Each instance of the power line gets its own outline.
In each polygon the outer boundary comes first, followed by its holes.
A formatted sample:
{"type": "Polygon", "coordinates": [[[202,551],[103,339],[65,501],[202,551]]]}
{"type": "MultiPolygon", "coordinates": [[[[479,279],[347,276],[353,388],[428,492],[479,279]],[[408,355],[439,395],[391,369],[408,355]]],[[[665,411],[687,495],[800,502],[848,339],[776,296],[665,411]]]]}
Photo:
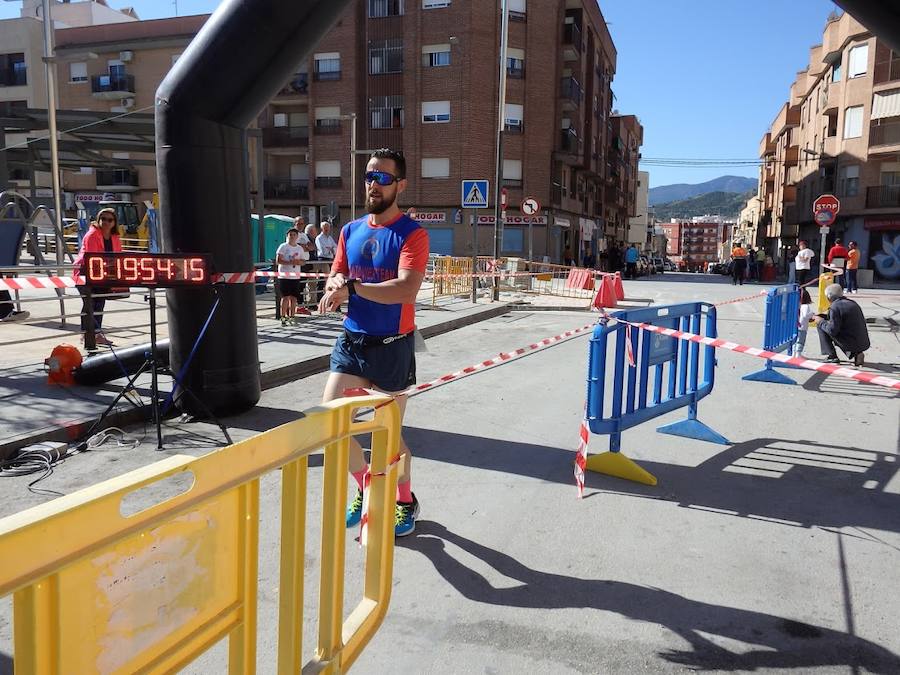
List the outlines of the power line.
{"type": "MultiPolygon", "coordinates": [[[[152,104],[139,109],[122,113],[109,117],[87,123],[86,124],[59,132],[60,134],[72,133],[107,122],[122,118],[134,114],[143,112],[153,108],[152,104]]],[[[10,145],[0,148],[0,151],[6,151],[12,149],[23,147],[27,147],[29,144],[44,140],[49,140],[52,136],[48,135],[29,139],[20,143],[10,145]]]]}

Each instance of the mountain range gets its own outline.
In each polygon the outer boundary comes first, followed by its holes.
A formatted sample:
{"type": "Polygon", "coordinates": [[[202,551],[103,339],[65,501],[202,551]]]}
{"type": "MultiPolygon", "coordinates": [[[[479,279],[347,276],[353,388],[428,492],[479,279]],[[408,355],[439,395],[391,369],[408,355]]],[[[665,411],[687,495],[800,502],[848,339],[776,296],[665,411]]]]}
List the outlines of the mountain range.
{"type": "Polygon", "coordinates": [[[736,219],[745,205],[746,201],[756,193],[756,188],[743,193],[716,191],[681,200],[676,200],[654,206],[654,214],[657,220],[665,222],[672,218],[689,218],[708,214],[715,215],[720,215],[728,219],[736,219]]]}
{"type": "Polygon", "coordinates": [[[706,182],[697,184],[674,184],[654,187],[649,189],[649,205],[654,206],[679,200],[683,200],[713,192],[734,193],[742,194],[757,188],[757,180],[752,178],[736,176],[722,176],[706,182]]]}

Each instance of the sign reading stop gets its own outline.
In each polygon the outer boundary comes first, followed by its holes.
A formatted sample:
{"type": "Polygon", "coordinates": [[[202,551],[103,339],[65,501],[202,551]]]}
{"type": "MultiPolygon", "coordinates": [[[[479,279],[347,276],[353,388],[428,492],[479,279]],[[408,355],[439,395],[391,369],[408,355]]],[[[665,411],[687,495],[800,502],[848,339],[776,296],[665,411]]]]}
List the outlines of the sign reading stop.
{"type": "Polygon", "coordinates": [[[840,202],[834,195],[828,194],[819,196],[814,202],[812,210],[815,221],[821,227],[827,227],[833,224],[840,209],[840,202]]]}

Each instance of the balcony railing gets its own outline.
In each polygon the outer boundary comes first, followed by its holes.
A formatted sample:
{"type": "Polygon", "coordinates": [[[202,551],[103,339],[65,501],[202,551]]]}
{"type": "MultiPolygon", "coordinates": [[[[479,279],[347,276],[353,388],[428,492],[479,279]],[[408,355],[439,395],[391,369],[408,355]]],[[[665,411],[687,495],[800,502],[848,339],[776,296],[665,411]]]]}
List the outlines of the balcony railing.
{"type": "Polygon", "coordinates": [[[566,130],[561,130],[561,136],[560,147],[563,152],[572,153],[577,153],[579,148],[579,140],[577,135],[571,128],[566,130]]]}
{"type": "Polygon", "coordinates": [[[314,81],[336,81],[341,79],[341,70],[330,70],[326,71],[318,71],[314,73],[314,81]]]}
{"type": "Polygon", "coordinates": [[[866,199],[866,208],[877,208],[900,207],[900,185],[881,185],[879,186],[872,186],[867,188],[866,199]]]}
{"type": "Polygon", "coordinates": [[[133,75],[121,74],[112,75],[110,74],[93,75],[91,79],[92,94],[102,94],[107,93],[111,94],[130,93],[135,93],[135,81],[133,75]]]}
{"type": "Polygon", "coordinates": [[[341,134],[342,128],[340,119],[320,119],[315,121],[314,132],[315,135],[337,135],[341,134]]]}
{"type": "Polygon", "coordinates": [[[97,186],[128,186],[137,187],[139,184],[138,175],[136,171],[128,169],[97,169],[95,173],[97,186]]]}
{"type": "Polygon", "coordinates": [[[517,67],[507,66],[507,77],[513,79],[523,79],[525,76],[525,72],[524,67],[517,67]]]}
{"type": "Polygon", "coordinates": [[[264,194],[266,199],[299,200],[305,200],[309,198],[309,180],[297,180],[277,178],[271,178],[264,181],[264,194]]]}
{"type": "Polygon", "coordinates": [[[900,80],[900,57],[896,57],[892,59],[880,62],[875,64],[874,73],[874,84],[878,84],[900,80]]]}
{"type": "Polygon", "coordinates": [[[892,122],[870,127],[869,142],[869,146],[890,145],[900,144],[900,122],[892,122]]]}
{"type": "Polygon", "coordinates": [[[580,105],[583,97],[583,90],[578,80],[573,77],[564,77],[561,81],[561,98],[569,101],[575,105],[580,105]]]}
{"type": "Polygon", "coordinates": [[[573,23],[564,25],[563,42],[564,44],[573,46],[580,54],[582,50],[582,34],[580,29],[573,23]]]}
{"type": "Polygon", "coordinates": [[[342,187],[342,177],[315,177],[315,188],[338,188],[342,187]]]}
{"type": "Polygon", "coordinates": [[[271,127],[262,129],[263,143],[265,147],[307,147],[309,144],[309,127],[305,126],[287,126],[285,127],[271,127]]]}

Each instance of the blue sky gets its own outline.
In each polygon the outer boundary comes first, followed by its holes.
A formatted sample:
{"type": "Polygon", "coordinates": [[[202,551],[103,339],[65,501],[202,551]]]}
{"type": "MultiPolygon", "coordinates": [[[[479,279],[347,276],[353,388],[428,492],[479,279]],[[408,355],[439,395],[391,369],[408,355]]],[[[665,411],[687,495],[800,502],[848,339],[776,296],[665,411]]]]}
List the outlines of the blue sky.
{"type": "MultiPolygon", "coordinates": [[[[808,65],[808,47],[820,42],[827,15],[837,7],[828,0],[603,0],[599,2],[618,50],[618,67],[613,87],[619,112],[638,114],[645,128],[643,157],[755,159],[760,139],[784,101],[797,71],[808,65]]],[[[702,168],[642,167],[651,172],[650,186],[684,182],[697,183],[725,174],[756,176],[755,167],[702,168]]],[[[141,18],[148,19],[175,15],[176,3],[170,0],[108,0],[113,7],[133,6],[141,18]]],[[[183,15],[212,12],[219,0],[177,0],[177,13],[183,15]]],[[[0,2],[0,18],[19,16],[20,2],[0,2]]]]}

